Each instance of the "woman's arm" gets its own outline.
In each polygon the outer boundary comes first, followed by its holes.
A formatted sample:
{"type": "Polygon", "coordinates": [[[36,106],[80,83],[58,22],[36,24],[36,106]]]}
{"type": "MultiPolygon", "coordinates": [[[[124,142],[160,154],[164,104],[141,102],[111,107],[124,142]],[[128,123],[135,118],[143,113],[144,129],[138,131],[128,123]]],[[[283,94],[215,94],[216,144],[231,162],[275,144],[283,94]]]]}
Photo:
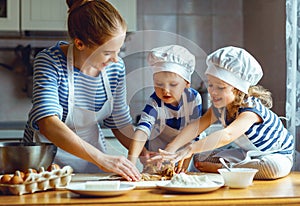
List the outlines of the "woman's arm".
{"type": "Polygon", "coordinates": [[[83,140],[78,136],[70,129],[56,116],[51,116],[40,119],[37,123],[40,129],[40,132],[53,143],[57,146],[66,151],[76,156],[92,163],[96,165],[101,169],[108,172],[114,172],[120,175],[130,181],[133,180],[135,181],[140,179],[140,175],[137,169],[126,157],[122,156],[113,156],[103,153],[92,145],[88,143],[83,140]]]}

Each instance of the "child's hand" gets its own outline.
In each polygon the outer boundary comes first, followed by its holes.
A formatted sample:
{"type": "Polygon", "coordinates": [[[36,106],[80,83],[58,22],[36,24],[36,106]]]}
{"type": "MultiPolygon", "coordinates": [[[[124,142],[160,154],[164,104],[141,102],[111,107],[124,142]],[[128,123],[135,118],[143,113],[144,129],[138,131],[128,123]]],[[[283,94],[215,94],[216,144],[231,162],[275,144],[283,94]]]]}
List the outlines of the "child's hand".
{"type": "Polygon", "coordinates": [[[174,170],[176,171],[174,172],[178,174],[182,172],[185,173],[187,168],[184,168],[183,163],[184,165],[184,160],[180,160],[177,165],[178,166],[175,166],[174,170]]]}
{"type": "Polygon", "coordinates": [[[188,166],[189,168],[190,161],[192,158],[193,157],[188,157],[190,158],[180,160],[177,164],[177,166],[175,168],[175,172],[178,174],[182,172],[185,173],[188,171],[188,166]]]}
{"type": "Polygon", "coordinates": [[[155,156],[150,158],[147,162],[161,162],[168,161],[174,164],[180,160],[183,159],[189,158],[192,154],[191,149],[192,151],[192,147],[193,146],[189,145],[180,150],[175,153],[171,153],[161,149],[159,149],[159,154],[155,156]]]}
{"type": "Polygon", "coordinates": [[[145,166],[146,165],[149,163],[147,162],[150,158],[155,156],[159,154],[156,152],[148,151],[147,149],[143,149],[143,150],[139,158],[141,163],[145,166]]]}

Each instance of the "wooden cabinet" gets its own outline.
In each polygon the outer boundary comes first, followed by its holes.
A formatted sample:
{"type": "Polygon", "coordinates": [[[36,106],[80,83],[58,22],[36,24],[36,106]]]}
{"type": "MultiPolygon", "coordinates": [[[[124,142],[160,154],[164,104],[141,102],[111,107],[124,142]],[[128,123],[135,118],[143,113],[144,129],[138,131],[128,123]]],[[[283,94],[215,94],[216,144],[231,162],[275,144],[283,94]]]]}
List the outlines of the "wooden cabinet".
{"type": "Polygon", "coordinates": [[[20,23],[19,12],[20,4],[19,0],[0,0],[0,30],[3,31],[19,31],[20,29],[20,23]]]}

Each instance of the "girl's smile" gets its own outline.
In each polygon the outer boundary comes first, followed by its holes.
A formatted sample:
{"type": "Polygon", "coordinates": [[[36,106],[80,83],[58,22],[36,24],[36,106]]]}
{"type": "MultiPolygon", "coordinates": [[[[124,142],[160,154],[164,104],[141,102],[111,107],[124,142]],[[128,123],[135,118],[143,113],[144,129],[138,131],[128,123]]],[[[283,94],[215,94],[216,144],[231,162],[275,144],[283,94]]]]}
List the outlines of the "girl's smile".
{"type": "Polygon", "coordinates": [[[225,107],[229,104],[234,101],[235,97],[234,93],[233,91],[234,87],[215,77],[210,75],[207,75],[208,81],[208,91],[210,95],[211,99],[211,101],[216,108],[220,108],[225,107]]]}

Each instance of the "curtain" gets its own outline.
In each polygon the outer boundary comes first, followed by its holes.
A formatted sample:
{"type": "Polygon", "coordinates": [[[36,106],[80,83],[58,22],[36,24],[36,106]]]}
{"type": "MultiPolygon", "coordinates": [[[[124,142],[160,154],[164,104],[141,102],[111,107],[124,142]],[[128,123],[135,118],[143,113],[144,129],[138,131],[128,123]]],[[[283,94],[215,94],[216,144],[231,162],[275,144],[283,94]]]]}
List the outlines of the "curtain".
{"type": "Polygon", "coordinates": [[[300,0],[286,0],[286,49],[287,71],[287,90],[286,105],[287,129],[294,135],[296,143],[296,150],[300,152],[300,141],[299,137],[300,131],[300,63],[299,59],[300,55],[300,46],[299,42],[300,36],[300,0]]]}

